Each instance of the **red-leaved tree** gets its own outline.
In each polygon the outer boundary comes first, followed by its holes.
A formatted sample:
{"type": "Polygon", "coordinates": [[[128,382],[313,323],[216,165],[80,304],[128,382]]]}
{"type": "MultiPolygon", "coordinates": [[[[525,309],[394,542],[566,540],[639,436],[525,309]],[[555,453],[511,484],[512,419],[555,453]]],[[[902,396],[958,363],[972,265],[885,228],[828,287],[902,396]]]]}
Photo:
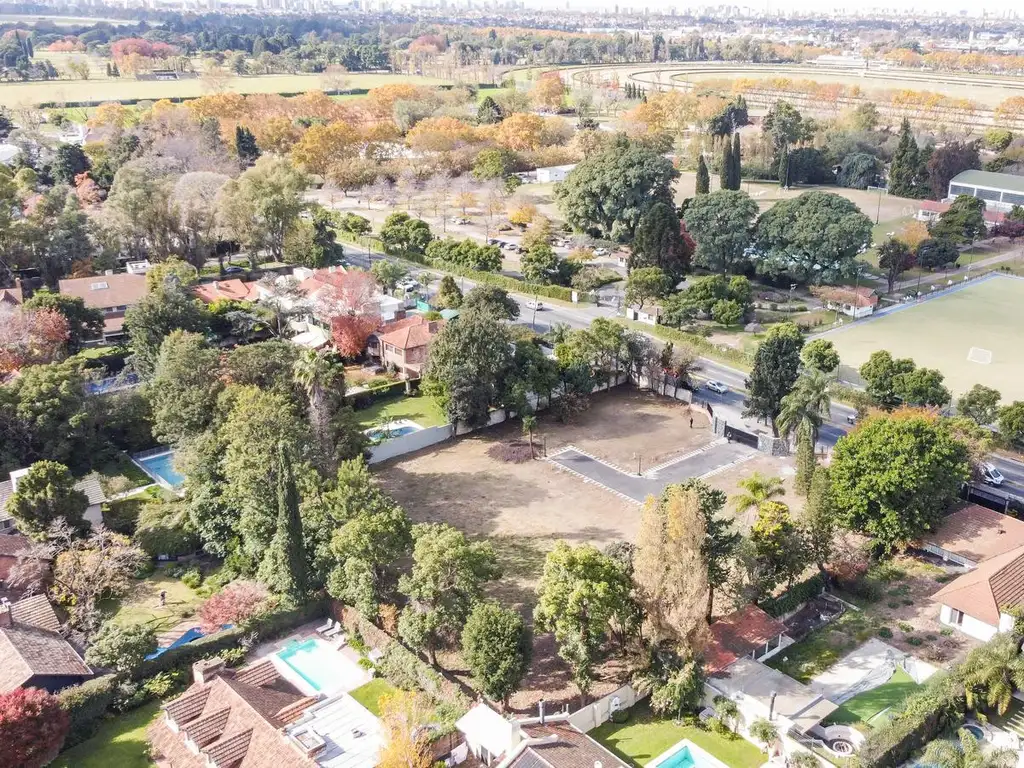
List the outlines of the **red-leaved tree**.
{"type": "Polygon", "coordinates": [[[68,714],[60,705],[59,699],[43,690],[35,688],[20,688],[0,695],[0,768],[39,768],[51,762],[58,754],[63,744],[69,728],[68,714]]]}
{"type": "Polygon", "coordinates": [[[332,338],[335,348],[342,357],[352,358],[361,354],[365,348],[368,338],[380,325],[380,319],[377,314],[370,315],[339,315],[332,318],[331,322],[332,338]]]}
{"type": "Polygon", "coordinates": [[[27,310],[20,306],[5,305],[0,305],[0,375],[12,372],[27,365],[49,363],[61,356],[70,334],[67,320],[58,310],[50,309],[27,310]]]}
{"type": "Polygon", "coordinates": [[[266,603],[269,593],[266,588],[256,582],[245,580],[239,580],[229,584],[208,599],[199,610],[200,628],[206,635],[220,631],[224,625],[236,625],[258,614],[266,603]]]}

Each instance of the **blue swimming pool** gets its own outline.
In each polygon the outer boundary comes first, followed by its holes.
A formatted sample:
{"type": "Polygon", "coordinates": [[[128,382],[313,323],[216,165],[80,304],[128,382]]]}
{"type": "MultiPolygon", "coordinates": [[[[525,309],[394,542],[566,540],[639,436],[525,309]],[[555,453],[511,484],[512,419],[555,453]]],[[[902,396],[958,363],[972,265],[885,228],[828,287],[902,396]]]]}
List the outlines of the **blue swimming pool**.
{"type": "Polygon", "coordinates": [[[147,456],[143,454],[133,457],[154,480],[171,488],[176,489],[184,485],[185,477],[174,469],[174,453],[171,449],[165,452],[147,456]]]}
{"type": "Polygon", "coordinates": [[[379,442],[400,437],[422,430],[424,427],[413,421],[404,419],[395,421],[386,429],[376,427],[365,430],[365,433],[372,441],[379,442]]]}
{"type": "Polygon", "coordinates": [[[650,768],[726,768],[722,762],[688,740],[684,740],[648,764],[650,768]]]}
{"type": "Polygon", "coordinates": [[[355,662],[336,650],[327,642],[318,638],[293,641],[275,655],[294,672],[302,681],[316,692],[332,695],[351,690],[365,683],[369,678],[368,673],[355,662]]]}
{"type": "MultiPolygon", "coordinates": [[[[153,660],[167,651],[192,642],[206,635],[197,627],[193,627],[188,630],[176,640],[166,647],[159,647],[152,653],[145,656],[145,660],[153,660]]],[[[221,629],[229,629],[234,625],[228,624],[224,624],[221,629]]]]}

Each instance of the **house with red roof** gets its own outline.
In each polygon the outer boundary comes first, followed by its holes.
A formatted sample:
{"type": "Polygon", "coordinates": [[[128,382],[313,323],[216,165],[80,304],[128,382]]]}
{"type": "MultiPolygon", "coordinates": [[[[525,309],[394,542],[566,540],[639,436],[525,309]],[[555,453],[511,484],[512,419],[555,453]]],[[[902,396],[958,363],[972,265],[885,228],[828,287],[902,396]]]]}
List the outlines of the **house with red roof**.
{"type": "Polygon", "coordinates": [[[246,282],[240,279],[234,278],[226,280],[218,280],[201,283],[195,286],[194,291],[195,295],[206,304],[219,300],[229,300],[255,302],[259,300],[260,294],[255,282],[246,282]]]}
{"type": "Polygon", "coordinates": [[[1008,612],[1011,608],[1024,606],[1024,546],[1020,546],[984,560],[976,567],[943,586],[930,599],[940,606],[940,622],[981,641],[988,641],[998,633],[1012,630],[1015,619],[1008,612]]]}
{"type": "Polygon", "coordinates": [[[442,320],[427,320],[419,314],[394,321],[383,326],[369,338],[367,351],[370,357],[380,361],[381,365],[398,371],[403,377],[414,379],[421,376],[426,363],[430,344],[446,323],[442,320]]]}

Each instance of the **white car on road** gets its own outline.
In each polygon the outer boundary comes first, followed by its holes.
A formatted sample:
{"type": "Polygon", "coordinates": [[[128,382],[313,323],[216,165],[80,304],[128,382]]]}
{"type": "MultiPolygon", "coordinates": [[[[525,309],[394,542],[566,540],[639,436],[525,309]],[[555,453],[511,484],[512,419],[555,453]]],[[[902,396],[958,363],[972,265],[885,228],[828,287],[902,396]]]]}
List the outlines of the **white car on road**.
{"type": "Polygon", "coordinates": [[[729,388],[722,382],[715,380],[711,380],[706,383],[706,388],[711,391],[720,394],[725,394],[729,392],[729,388]]]}
{"type": "Polygon", "coordinates": [[[989,462],[986,462],[981,465],[981,477],[984,483],[995,486],[1001,486],[1005,478],[997,468],[989,462]]]}
{"type": "Polygon", "coordinates": [[[536,300],[530,299],[525,302],[525,306],[529,309],[534,310],[543,310],[544,306],[542,302],[536,300]]]}

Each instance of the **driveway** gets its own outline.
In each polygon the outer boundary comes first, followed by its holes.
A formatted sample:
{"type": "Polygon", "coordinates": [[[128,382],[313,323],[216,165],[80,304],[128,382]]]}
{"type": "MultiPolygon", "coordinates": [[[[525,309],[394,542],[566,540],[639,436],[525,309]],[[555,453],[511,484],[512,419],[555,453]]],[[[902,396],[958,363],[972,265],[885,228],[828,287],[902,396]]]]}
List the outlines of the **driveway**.
{"type": "Polygon", "coordinates": [[[549,455],[548,461],[635,503],[641,503],[650,495],[659,496],[668,485],[679,483],[691,478],[706,478],[753,457],[757,453],[753,448],[719,439],[693,452],[674,458],[639,475],[628,472],[571,446],[549,455]]]}

